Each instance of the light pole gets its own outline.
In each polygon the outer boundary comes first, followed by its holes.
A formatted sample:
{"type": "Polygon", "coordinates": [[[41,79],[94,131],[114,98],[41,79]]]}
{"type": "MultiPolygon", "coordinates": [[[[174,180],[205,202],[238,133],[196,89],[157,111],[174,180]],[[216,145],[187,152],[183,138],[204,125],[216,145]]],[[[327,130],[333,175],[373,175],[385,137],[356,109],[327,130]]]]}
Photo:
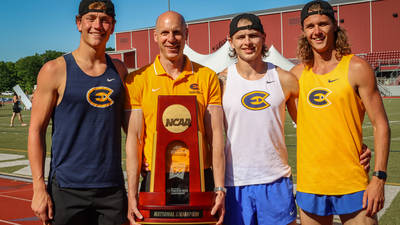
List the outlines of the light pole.
{"type": "Polygon", "coordinates": [[[168,11],[170,11],[170,0],[168,0],[168,11]]]}

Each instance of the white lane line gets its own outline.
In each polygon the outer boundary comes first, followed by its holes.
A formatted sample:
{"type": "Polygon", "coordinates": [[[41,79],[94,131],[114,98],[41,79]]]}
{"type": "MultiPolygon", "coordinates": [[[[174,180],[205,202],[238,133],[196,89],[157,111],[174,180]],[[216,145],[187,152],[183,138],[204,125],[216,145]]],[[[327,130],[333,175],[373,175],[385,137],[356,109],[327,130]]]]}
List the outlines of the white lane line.
{"type": "Polygon", "coordinates": [[[0,222],[1,222],[14,225],[22,225],[20,224],[19,224],[11,222],[5,220],[1,220],[0,218],[0,222]]]}
{"type": "Polygon", "coordinates": [[[31,200],[29,199],[20,198],[6,195],[1,195],[0,193],[0,197],[8,198],[13,199],[20,200],[28,202],[31,202],[31,200]]]}

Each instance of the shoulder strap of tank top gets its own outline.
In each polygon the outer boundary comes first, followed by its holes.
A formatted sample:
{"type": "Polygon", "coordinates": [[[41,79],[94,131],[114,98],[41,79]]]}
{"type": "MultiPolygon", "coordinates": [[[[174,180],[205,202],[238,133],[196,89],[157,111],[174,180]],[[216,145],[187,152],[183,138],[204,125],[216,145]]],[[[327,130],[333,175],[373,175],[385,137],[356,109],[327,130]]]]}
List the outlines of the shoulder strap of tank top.
{"type": "Polygon", "coordinates": [[[71,63],[70,62],[74,61],[74,59],[72,55],[72,53],[66,53],[68,54],[64,54],[63,56],[65,60],[67,65],[71,63]]]}
{"type": "Polygon", "coordinates": [[[109,67],[114,70],[118,73],[118,71],[115,66],[111,58],[108,54],[105,54],[107,63],[107,68],[109,67]]]}

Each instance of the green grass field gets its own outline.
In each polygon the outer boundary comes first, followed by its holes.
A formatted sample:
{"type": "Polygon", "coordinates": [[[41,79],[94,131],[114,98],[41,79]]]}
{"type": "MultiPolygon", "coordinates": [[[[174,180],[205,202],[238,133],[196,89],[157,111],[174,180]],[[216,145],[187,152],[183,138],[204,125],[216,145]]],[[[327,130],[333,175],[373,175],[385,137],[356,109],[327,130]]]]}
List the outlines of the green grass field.
{"type": "MultiPolygon", "coordinates": [[[[12,114],[11,105],[9,104],[0,108],[0,153],[16,154],[23,155],[27,158],[27,145],[28,127],[21,127],[17,117],[14,123],[15,127],[9,127],[11,114],[12,114]]],[[[387,184],[400,186],[400,98],[395,99],[384,99],[385,108],[390,122],[391,132],[391,143],[388,167],[388,175],[387,184]]],[[[293,169],[294,178],[296,179],[296,134],[289,116],[287,116],[285,127],[286,139],[289,155],[289,162],[293,169]]],[[[400,194],[399,194],[381,219],[379,224],[400,224],[400,217],[397,212],[400,212],[400,194]]],[[[366,118],[363,125],[363,131],[364,141],[371,149],[373,152],[373,138],[371,125],[367,117],[366,118]]],[[[0,168],[0,174],[8,174],[20,169],[21,169],[21,166],[14,166],[12,167],[8,167],[0,168]]],[[[29,123],[30,115],[29,111],[22,111],[24,122],[29,123]]],[[[47,134],[47,145],[49,150],[50,144],[50,139],[51,127],[50,125],[47,134]]],[[[123,151],[123,164],[125,164],[125,155],[123,151]]],[[[125,136],[123,136],[123,148],[125,143],[125,136]]],[[[374,158],[372,158],[371,165],[372,169],[374,158]]],[[[47,149],[47,155],[50,155],[50,151],[47,149]]],[[[0,157],[0,162],[5,162],[1,159],[0,157]]]]}

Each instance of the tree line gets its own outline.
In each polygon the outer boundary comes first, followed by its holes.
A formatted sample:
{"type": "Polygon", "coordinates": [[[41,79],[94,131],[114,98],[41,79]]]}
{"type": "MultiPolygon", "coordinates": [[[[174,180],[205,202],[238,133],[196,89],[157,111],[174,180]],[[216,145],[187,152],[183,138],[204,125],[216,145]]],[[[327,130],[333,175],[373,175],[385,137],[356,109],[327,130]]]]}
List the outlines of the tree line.
{"type": "MultiPolygon", "coordinates": [[[[65,52],[56,51],[52,50],[48,50],[41,54],[37,54],[30,56],[24,57],[15,62],[8,62],[0,61],[0,91],[12,91],[14,86],[18,84],[26,93],[31,94],[33,90],[34,86],[37,82],[37,76],[42,66],[47,62],[65,54],[65,52]]],[[[106,47],[106,51],[114,51],[114,48],[110,47],[106,47]]]]}
{"type": "Polygon", "coordinates": [[[45,63],[58,57],[64,54],[64,52],[55,51],[51,50],[48,50],[42,54],[37,54],[30,56],[24,57],[15,62],[8,62],[0,61],[0,91],[10,91],[15,85],[19,84],[23,90],[29,94],[32,93],[35,84],[37,80],[37,76],[40,69],[45,63]]]}

